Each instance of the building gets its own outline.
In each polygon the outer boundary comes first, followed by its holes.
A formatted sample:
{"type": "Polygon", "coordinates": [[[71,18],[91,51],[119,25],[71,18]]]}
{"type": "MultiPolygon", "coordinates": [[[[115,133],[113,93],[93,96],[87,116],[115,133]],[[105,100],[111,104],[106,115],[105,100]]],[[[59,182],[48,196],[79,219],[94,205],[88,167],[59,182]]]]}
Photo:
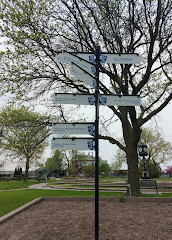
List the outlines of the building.
{"type": "Polygon", "coordinates": [[[82,174],[84,174],[84,168],[91,165],[95,165],[95,158],[93,157],[94,156],[89,154],[87,155],[83,158],[80,158],[78,154],[78,157],[77,154],[73,156],[71,162],[71,167],[75,169],[75,176],[82,174]]]}

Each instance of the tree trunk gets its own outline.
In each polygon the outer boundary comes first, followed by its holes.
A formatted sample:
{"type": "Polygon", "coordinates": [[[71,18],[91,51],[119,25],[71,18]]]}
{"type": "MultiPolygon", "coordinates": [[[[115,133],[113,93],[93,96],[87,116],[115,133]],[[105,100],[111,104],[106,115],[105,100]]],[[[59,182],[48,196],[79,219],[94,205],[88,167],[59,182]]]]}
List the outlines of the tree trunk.
{"type": "Polygon", "coordinates": [[[137,145],[136,147],[131,144],[128,147],[127,154],[128,172],[128,184],[130,184],[131,188],[131,193],[130,193],[128,188],[127,195],[131,194],[131,196],[136,196],[140,194],[141,194],[139,184],[139,175],[138,166],[138,162],[137,145]]]}
{"type": "Polygon", "coordinates": [[[26,162],[26,168],[25,172],[24,181],[26,182],[28,178],[29,164],[29,159],[27,159],[26,162]]]}
{"type": "Polygon", "coordinates": [[[138,125],[136,118],[136,112],[134,108],[130,108],[129,112],[131,120],[131,123],[127,118],[127,112],[125,108],[123,109],[122,107],[121,112],[125,118],[123,118],[122,127],[123,125],[123,133],[124,139],[126,146],[126,151],[125,149],[128,167],[128,184],[130,184],[130,186],[131,192],[127,191],[127,195],[131,194],[131,196],[136,196],[140,194],[141,194],[139,184],[139,178],[138,159],[137,146],[140,139],[141,130],[139,126],[138,125]]]}

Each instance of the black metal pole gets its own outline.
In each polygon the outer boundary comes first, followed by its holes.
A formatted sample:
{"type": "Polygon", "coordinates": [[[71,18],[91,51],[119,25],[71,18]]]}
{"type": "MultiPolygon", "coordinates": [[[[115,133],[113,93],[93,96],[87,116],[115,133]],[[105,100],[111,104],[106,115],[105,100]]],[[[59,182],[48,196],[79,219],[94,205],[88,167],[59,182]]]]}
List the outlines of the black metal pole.
{"type": "Polygon", "coordinates": [[[95,91],[95,240],[98,240],[99,238],[99,76],[100,58],[100,47],[98,46],[97,45],[95,53],[96,57],[96,77],[97,81],[95,91]]]}

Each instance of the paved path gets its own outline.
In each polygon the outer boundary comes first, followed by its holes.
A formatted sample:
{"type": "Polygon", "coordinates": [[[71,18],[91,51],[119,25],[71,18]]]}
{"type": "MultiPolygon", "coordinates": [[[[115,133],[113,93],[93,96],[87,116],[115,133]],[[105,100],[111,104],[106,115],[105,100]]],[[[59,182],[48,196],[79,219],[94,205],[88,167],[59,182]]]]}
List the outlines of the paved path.
{"type": "Polygon", "coordinates": [[[50,190],[54,189],[49,186],[48,187],[44,181],[44,183],[40,183],[32,185],[31,185],[27,188],[32,189],[45,189],[46,190],[47,189],[49,190],[52,189],[50,190]]]}
{"type": "MultiPolygon", "coordinates": [[[[49,186],[46,185],[46,183],[37,183],[39,184],[35,184],[28,187],[31,189],[37,189],[52,190],[73,190],[78,191],[76,190],[85,191],[83,190],[88,191],[94,191],[94,188],[88,189],[90,188],[85,189],[84,187],[84,189],[78,188],[63,188],[65,187],[61,188],[59,187],[58,189],[56,186],[56,188],[49,186]]],[[[144,194],[156,194],[156,189],[154,190],[153,188],[152,190],[148,189],[143,189],[140,191],[144,194]]],[[[121,191],[118,189],[114,189],[112,190],[111,188],[111,191],[117,192],[121,191]]],[[[99,191],[108,191],[108,189],[104,190],[106,189],[102,189],[99,191]]],[[[163,192],[159,192],[160,195],[163,192]]]]}
{"type": "MultiPolygon", "coordinates": [[[[5,191],[19,190],[30,189],[35,189],[52,190],[71,190],[78,191],[76,190],[85,191],[83,190],[88,191],[94,191],[94,188],[82,188],[84,189],[78,188],[73,188],[55,187],[47,186],[47,183],[45,182],[41,183],[40,183],[28,186],[28,188],[13,189],[5,190],[0,190],[0,192],[5,191]]],[[[140,191],[144,194],[156,194],[156,190],[152,189],[153,190],[147,189],[143,189],[140,191]]],[[[111,189],[111,191],[118,192],[121,190],[118,189],[111,189]]],[[[100,189],[100,191],[107,191],[110,189],[100,189]]],[[[158,192],[159,194],[159,195],[163,192],[158,192]]],[[[122,191],[126,191],[122,189],[121,191],[122,191]]]]}

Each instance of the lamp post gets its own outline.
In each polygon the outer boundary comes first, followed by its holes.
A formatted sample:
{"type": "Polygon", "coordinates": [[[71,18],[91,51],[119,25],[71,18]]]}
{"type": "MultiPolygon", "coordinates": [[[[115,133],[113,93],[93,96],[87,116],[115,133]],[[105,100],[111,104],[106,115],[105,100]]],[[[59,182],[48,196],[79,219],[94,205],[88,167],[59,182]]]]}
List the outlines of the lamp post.
{"type": "Polygon", "coordinates": [[[1,128],[0,135],[0,143],[1,145],[1,141],[3,137],[2,130],[1,128]]]}
{"type": "Polygon", "coordinates": [[[143,157],[143,166],[144,170],[142,172],[142,178],[145,179],[149,179],[149,172],[147,171],[146,164],[145,156],[149,155],[148,154],[148,149],[146,144],[141,143],[138,147],[138,149],[139,155],[143,157]]]}

